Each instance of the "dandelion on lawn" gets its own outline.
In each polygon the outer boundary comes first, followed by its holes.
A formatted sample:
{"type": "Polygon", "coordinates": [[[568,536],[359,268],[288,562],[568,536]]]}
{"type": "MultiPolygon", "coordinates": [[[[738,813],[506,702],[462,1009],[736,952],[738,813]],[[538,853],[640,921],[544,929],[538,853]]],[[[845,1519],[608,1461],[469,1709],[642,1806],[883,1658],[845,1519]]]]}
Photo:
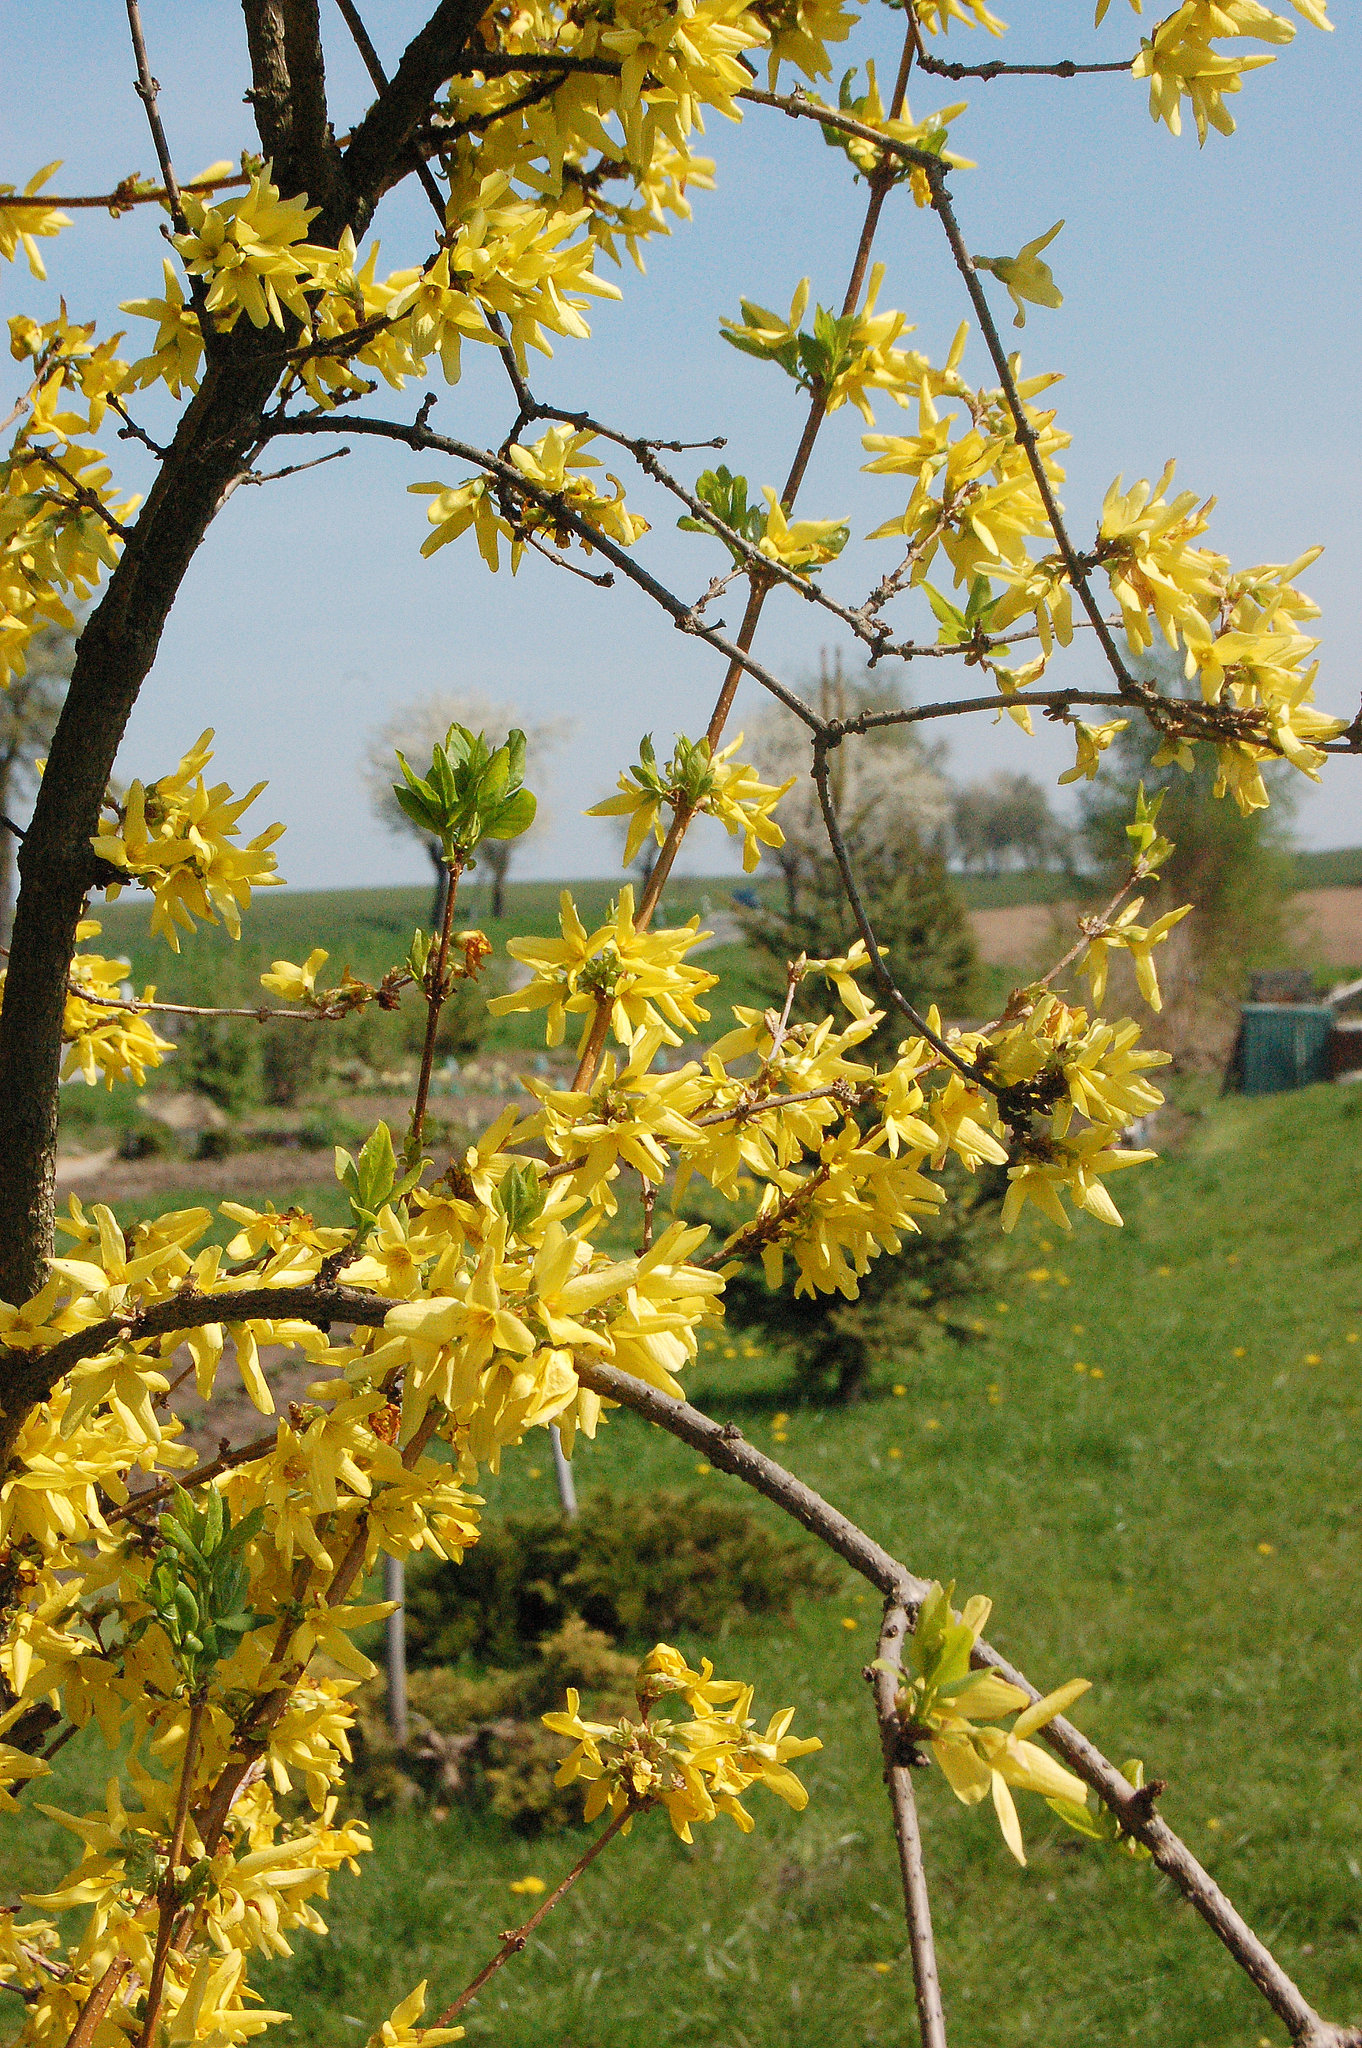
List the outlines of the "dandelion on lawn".
{"type": "Polygon", "coordinates": [[[896,1446],[889,1448],[887,1455],[891,1461],[897,1461],[902,1459],[903,1455],[902,1449],[896,1446]]]}
{"type": "Polygon", "coordinates": [[[940,1430],[941,1425],[940,1421],[935,1418],[927,1418],[924,1422],[924,1428],[930,1431],[940,1430]]]}
{"type": "Polygon", "coordinates": [[[890,1962],[878,1961],[872,1964],[873,1971],[878,1974],[887,1974],[891,1972],[893,1966],[890,1962]]]}
{"type": "Polygon", "coordinates": [[[1000,1405],[1002,1398],[1001,1390],[997,1383],[990,1383],[987,1388],[987,1399],[990,1405],[1000,1405]]]}
{"type": "Polygon", "coordinates": [[[1172,1266],[1162,1265],[1156,1269],[1158,1277],[1170,1277],[1172,1273],[1172,1266]]]}
{"type": "Polygon", "coordinates": [[[1001,1315],[1006,1314],[1010,1311],[1010,1304],[1001,1300],[995,1303],[996,1312],[1001,1315]]]}
{"type": "Polygon", "coordinates": [[[711,1465],[706,1462],[700,1462],[695,1465],[695,1470],[698,1475],[703,1476],[709,1475],[712,1469],[711,1465]]]}
{"type": "Polygon", "coordinates": [[[537,1896],[545,1891],[546,1887],[545,1881],[535,1875],[528,1875],[522,1878],[511,1882],[509,1888],[513,1894],[537,1896]]]}
{"type": "Polygon", "coordinates": [[[542,1475],[542,1468],[538,1466],[529,1466],[527,1469],[527,1476],[531,1479],[539,1479],[542,1475]]]}
{"type": "Polygon", "coordinates": [[[1105,1378],[1104,1369],[1100,1368],[1091,1368],[1089,1376],[1095,1379],[1100,1379],[1105,1378]]]}
{"type": "Polygon", "coordinates": [[[1085,1324],[1075,1322],[1071,1326],[1071,1333],[1077,1336],[1085,1334],[1085,1324]]]}
{"type": "Polygon", "coordinates": [[[1317,1366],[1322,1362],[1321,1355],[1313,1352],[1305,1355],[1304,1362],[1307,1366],[1317,1366]]]}
{"type": "Polygon", "coordinates": [[[1233,1355],[1236,1359],[1246,1356],[1246,1347],[1242,1345],[1234,1346],[1233,1355]]]}
{"type": "Polygon", "coordinates": [[[1275,1548],[1271,1543],[1264,1541],[1257,1544],[1257,1549],[1260,1555],[1266,1556],[1270,1556],[1274,1554],[1275,1548]]]}
{"type": "Polygon", "coordinates": [[[1086,1374],[1088,1370],[1086,1363],[1082,1361],[1075,1361],[1072,1368],[1075,1373],[1082,1375],[1086,1374]]]}
{"type": "Polygon", "coordinates": [[[906,1385],[900,1383],[893,1386],[892,1391],[894,1397],[899,1398],[906,1397],[908,1390],[906,1385]]]}
{"type": "Polygon", "coordinates": [[[844,1630],[852,1631],[856,1629],[858,1625],[857,1619],[853,1617],[841,1617],[841,1625],[844,1630]]]}
{"type": "Polygon", "coordinates": [[[1357,1343],[1359,1340],[1358,1332],[1354,1331],[1346,1332],[1345,1341],[1350,1344],[1357,1343]]]}

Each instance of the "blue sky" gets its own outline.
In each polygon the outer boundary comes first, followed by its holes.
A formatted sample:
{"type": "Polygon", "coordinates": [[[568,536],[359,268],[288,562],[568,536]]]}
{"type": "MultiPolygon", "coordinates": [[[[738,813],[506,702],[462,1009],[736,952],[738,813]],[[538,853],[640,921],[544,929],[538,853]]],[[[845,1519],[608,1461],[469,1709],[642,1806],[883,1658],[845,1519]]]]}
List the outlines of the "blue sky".
{"type": "MultiPolygon", "coordinates": [[[[966,239],[977,253],[1008,255],[1063,216],[1049,256],[1066,300],[1060,312],[1033,311],[1018,338],[1026,370],[1058,369],[1060,421],[1074,436],[1064,502],[1081,539],[1114,476],[1155,476],[1173,454],[1180,483],[1219,500],[1209,537],[1237,565],[1292,558],[1321,541],[1327,547],[1306,585],[1323,606],[1321,702],[1351,716],[1362,690],[1349,619],[1362,601],[1357,420],[1361,414],[1357,10],[1343,1],[1331,36],[1302,25],[1273,66],[1251,75],[1234,104],[1238,132],[1177,140],[1149,120],[1146,89],[1126,76],[1071,82],[914,80],[915,114],[967,97],[971,108],[953,133],[979,167],[953,181],[966,239]]],[[[129,730],[122,771],[153,776],[172,764],[205,724],[220,735],[217,767],[235,786],[270,778],[260,823],[287,825],[280,867],[303,887],[424,879],[424,857],[370,818],[356,769],[367,733],[400,701],[432,690],[467,688],[516,700],[528,720],[570,717],[575,734],[555,764],[545,798],[552,823],[526,852],[523,873],[606,873],[616,859],[607,831],[581,817],[647,731],[703,728],[718,680],[718,661],[627,588],[601,592],[529,558],[516,580],[489,578],[467,540],[423,562],[424,503],[405,486],[442,474],[439,464],[384,443],[265,490],[240,489],[216,521],[185,585],[129,730]]],[[[695,223],[653,244],[646,277],[620,272],[622,305],[597,302],[591,341],[534,364],[541,395],[596,410],[631,432],[701,439],[726,432],[725,460],[758,483],[779,483],[801,424],[801,398],[775,370],[723,345],[719,318],[740,294],[784,307],[802,274],[826,303],[838,300],[865,199],[813,125],[754,110],[739,129],[714,116],[704,145],[717,161],[717,191],[695,194],[695,223]]],[[[0,179],[22,183],[42,162],[64,158],[63,190],[104,189],[155,162],[138,102],[122,7],[109,0],[0,0],[0,179]]],[[[226,0],[142,0],[162,109],[181,174],[254,142],[240,11],[226,0]]],[[[1,313],[51,311],[63,292],[72,317],[118,326],[117,300],[158,290],[163,244],[151,209],[115,222],[89,212],[46,250],[49,280],[37,286],[21,266],[0,270],[1,313]]],[[[962,292],[932,217],[900,193],[888,208],[876,253],[889,266],[880,304],[903,307],[935,360],[965,314],[962,292]]],[[[847,407],[825,429],[800,509],[849,518],[856,535],[903,509],[902,481],[860,475],[859,417],[847,407]]],[[[1120,0],[1099,32],[1089,5],[1036,0],[1003,9],[1015,28],[1004,47],[1011,60],[1134,49],[1139,27],[1120,0]]],[[[440,393],[432,425],[495,442],[508,424],[507,387],[491,351],[465,350],[465,380],[385,395],[388,416],[410,417],[425,388],[440,393]]],[[[1002,764],[1048,779],[1071,760],[1071,743],[978,718],[951,725],[951,772],[969,780],[1002,764]]],[[[757,653],[787,679],[815,671],[833,623],[779,593],[769,602],[757,653]]],[[[1297,819],[1307,844],[1362,841],[1362,765],[1333,762],[1322,789],[1304,794],[1297,819]]],[[[697,593],[721,565],[631,484],[630,499],[657,521],[642,556],[678,589],[697,593]]],[[[379,215],[384,267],[418,261],[428,248],[427,216],[405,192],[379,215]]],[[[429,9],[413,0],[367,0],[366,19],[390,64],[429,9]]],[[[338,127],[367,99],[337,14],[328,77],[338,127]]],[[[893,559],[884,544],[849,548],[827,583],[839,596],[858,597],[893,559]]],[[[849,48],[891,70],[901,17],[877,8],[849,48]]],[[[132,488],[145,481],[144,458],[105,436],[132,488]]],[[[975,59],[999,46],[956,32],[946,54],[975,59]]],[[[692,867],[723,866],[721,841],[695,845],[692,867]]],[[[1063,679],[1097,674],[1086,647],[1069,658],[1063,679]]],[[[12,364],[0,370],[0,415],[20,387],[12,364]]],[[[940,662],[912,686],[923,697],[943,694],[940,662]]],[[[925,632],[914,598],[900,615],[903,630],[925,632]]],[[[975,341],[965,369],[983,382],[986,363],[975,341]]]]}

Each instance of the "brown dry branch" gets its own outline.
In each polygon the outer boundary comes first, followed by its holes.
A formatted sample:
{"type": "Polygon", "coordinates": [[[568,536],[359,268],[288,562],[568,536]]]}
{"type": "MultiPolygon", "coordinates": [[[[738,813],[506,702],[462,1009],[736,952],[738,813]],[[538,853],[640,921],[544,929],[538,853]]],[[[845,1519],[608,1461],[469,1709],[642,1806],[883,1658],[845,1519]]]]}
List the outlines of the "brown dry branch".
{"type": "Polygon", "coordinates": [[[372,435],[401,442],[414,450],[448,454],[477,465],[526,502],[553,511],[554,519],[611,562],[618,571],[653,599],[681,631],[705,641],[745,671],[813,731],[819,729],[820,718],[792,689],[716,628],[707,627],[694,618],[692,607],[631,558],[627,550],[580,515],[559,495],[540,488],[491,451],[435,432],[422,423],[358,417],[335,420],[326,415],[310,414],[272,421],[269,435],[328,433],[372,435]]]}

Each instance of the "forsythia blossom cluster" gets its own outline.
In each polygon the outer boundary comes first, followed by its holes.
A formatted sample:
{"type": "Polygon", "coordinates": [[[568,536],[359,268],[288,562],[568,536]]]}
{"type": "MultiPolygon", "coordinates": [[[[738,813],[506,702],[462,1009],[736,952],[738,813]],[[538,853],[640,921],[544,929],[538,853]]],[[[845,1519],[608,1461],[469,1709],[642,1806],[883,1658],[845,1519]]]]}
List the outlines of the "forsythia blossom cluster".
{"type": "Polygon", "coordinates": [[[544,1725],[574,1744],[557,1773],[555,1784],[586,1783],[584,1817],[589,1823],[606,1810],[627,1820],[657,1804],[665,1808],[675,1834],[690,1844],[693,1824],[709,1823],[724,1812],[746,1833],[755,1825],[740,1799],[754,1784],[762,1784],[798,1812],[807,1805],[808,1792],[787,1764],[822,1748],[821,1739],[789,1737],[793,1708],[776,1713],[762,1735],[750,1715],[754,1688],[737,1681],[716,1681],[708,1658],[697,1672],[669,1645],[659,1644],[641,1663],[637,1677],[638,1718],[606,1724],[581,1719],[579,1693],[569,1688],[566,1712],[545,1714],[544,1725]],[[692,1718],[676,1723],[655,1711],[663,1701],[686,1705],[692,1718]]]}
{"type": "MultiPolygon", "coordinates": [[[[224,783],[208,788],[201,772],[212,758],[212,729],[204,733],[174,771],[147,786],[136,780],[91,841],[94,850],[117,874],[152,891],[155,900],[150,927],[179,952],[179,929],[193,931],[196,920],[223,921],[234,939],[240,935],[240,910],[249,905],[252,888],[279,884],[275,857],[270,849],[285,829],[278,823],[245,844],[237,844],[239,818],[265,786],[262,782],[238,799],[224,783]]],[[[117,895],[122,881],[109,880],[109,894],[117,895]]]]}

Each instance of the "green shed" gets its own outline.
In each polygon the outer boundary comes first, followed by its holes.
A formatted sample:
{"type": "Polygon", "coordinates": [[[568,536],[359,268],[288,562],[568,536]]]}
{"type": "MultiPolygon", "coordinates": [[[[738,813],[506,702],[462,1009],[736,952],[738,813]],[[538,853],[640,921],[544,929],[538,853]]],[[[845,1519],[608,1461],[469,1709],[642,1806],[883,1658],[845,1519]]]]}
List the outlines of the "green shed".
{"type": "Polygon", "coordinates": [[[1236,1077],[1245,1094],[1253,1095],[1285,1091],[1330,1078],[1329,1046],[1336,1013],[1330,1004],[1247,1003],[1242,1007],[1240,1036],[1235,1055],[1236,1077]]]}

